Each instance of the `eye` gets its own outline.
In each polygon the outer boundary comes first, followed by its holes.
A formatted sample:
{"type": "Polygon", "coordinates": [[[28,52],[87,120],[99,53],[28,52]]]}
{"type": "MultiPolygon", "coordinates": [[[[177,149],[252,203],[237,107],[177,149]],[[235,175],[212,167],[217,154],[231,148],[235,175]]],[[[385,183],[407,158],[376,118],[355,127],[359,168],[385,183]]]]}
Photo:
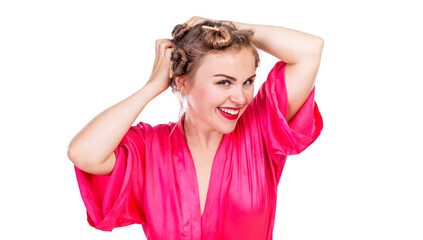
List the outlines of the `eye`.
{"type": "Polygon", "coordinates": [[[216,83],[219,85],[224,86],[228,86],[232,83],[228,80],[222,80],[216,83]]]}
{"type": "Polygon", "coordinates": [[[255,80],[250,79],[248,80],[245,82],[244,81],[244,85],[252,85],[254,81],[255,80]]]}

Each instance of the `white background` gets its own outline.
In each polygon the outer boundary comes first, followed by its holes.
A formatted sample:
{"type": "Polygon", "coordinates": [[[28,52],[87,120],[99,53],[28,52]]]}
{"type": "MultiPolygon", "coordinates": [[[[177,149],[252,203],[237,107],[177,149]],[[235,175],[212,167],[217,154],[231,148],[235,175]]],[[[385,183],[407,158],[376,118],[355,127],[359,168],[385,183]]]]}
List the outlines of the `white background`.
{"type": "MultiPolygon", "coordinates": [[[[216,19],[224,19],[250,23],[284,26],[323,37],[325,45],[320,68],[317,78],[315,99],[324,118],[324,129],[319,139],[300,155],[289,157],[279,185],[274,239],[423,239],[423,215],[422,98],[419,94],[423,78],[422,69],[422,10],[417,1],[309,1],[305,0],[275,1],[158,1],[15,1],[0,2],[0,52],[1,156],[0,239],[15,239],[53,237],[60,239],[145,239],[141,225],[134,225],[107,232],[96,230],[87,224],[85,209],[78,188],[72,162],[67,157],[67,147],[70,141],[84,125],[100,112],[129,96],[144,85],[150,75],[154,56],[154,40],[169,37],[173,27],[195,15],[216,19]]],[[[153,125],[177,120],[179,106],[176,97],[168,90],[148,104],[138,119],[153,125]]],[[[262,63],[257,73],[256,92],[277,59],[262,52],[262,63]]]]}

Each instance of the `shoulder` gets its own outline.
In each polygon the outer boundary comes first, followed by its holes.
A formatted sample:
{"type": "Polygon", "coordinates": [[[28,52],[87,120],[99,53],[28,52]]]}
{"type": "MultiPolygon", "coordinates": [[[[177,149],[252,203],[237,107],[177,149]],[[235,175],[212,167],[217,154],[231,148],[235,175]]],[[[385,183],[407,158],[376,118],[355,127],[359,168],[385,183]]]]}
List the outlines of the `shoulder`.
{"type": "Polygon", "coordinates": [[[162,136],[168,136],[177,125],[177,123],[171,122],[170,122],[166,124],[158,124],[153,126],[153,125],[141,121],[136,125],[131,127],[132,130],[137,132],[137,133],[141,134],[145,137],[162,136]]]}

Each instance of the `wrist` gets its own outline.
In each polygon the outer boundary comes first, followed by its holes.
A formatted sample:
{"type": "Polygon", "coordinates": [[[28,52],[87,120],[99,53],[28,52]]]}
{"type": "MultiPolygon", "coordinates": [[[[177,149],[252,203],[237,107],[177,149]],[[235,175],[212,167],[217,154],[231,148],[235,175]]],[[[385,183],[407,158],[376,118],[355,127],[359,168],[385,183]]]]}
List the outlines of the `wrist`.
{"type": "Polygon", "coordinates": [[[141,90],[144,92],[148,93],[149,97],[153,98],[165,91],[167,89],[163,89],[163,87],[151,82],[147,82],[142,88],[141,90]]]}
{"type": "Polygon", "coordinates": [[[250,29],[254,31],[255,31],[255,28],[253,24],[250,24],[238,22],[232,21],[227,21],[231,23],[231,25],[235,26],[236,29],[241,30],[246,29],[250,29]]]}

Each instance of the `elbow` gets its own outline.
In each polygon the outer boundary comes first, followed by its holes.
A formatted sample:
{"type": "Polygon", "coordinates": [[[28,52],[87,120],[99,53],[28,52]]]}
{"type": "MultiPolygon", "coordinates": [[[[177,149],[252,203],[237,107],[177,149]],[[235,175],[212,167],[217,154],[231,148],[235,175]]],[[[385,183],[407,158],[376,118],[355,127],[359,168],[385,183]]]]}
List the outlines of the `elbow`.
{"type": "Polygon", "coordinates": [[[80,160],[79,162],[78,159],[78,154],[75,148],[70,145],[69,145],[67,153],[67,155],[69,159],[75,166],[79,168],[83,167],[80,160]]]}
{"type": "Polygon", "coordinates": [[[322,52],[324,47],[324,40],[322,38],[318,37],[315,38],[317,38],[316,41],[316,46],[317,52],[320,56],[322,52]]]}
{"type": "Polygon", "coordinates": [[[73,148],[69,145],[68,148],[67,155],[70,161],[71,160],[75,165],[75,161],[74,160],[76,156],[75,156],[76,154],[73,148]]]}
{"type": "Polygon", "coordinates": [[[81,153],[81,151],[77,149],[77,148],[70,145],[68,148],[68,152],[67,153],[68,157],[74,165],[76,167],[80,170],[81,170],[88,173],[99,175],[106,175],[110,173],[113,169],[114,165],[114,161],[112,166],[110,164],[111,161],[105,163],[104,159],[103,161],[92,161],[92,159],[98,159],[98,157],[95,157],[91,156],[87,153],[81,153]]]}
{"type": "Polygon", "coordinates": [[[317,60],[318,59],[320,61],[324,45],[324,41],[323,39],[319,37],[315,37],[313,43],[309,45],[308,51],[307,55],[309,59],[317,60]]]}
{"type": "Polygon", "coordinates": [[[324,40],[323,39],[319,37],[319,42],[321,50],[323,50],[324,44],[324,40]]]}
{"type": "Polygon", "coordinates": [[[71,145],[69,145],[67,153],[68,157],[73,164],[78,168],[82,170],[86,170],[90,165],[88,161],[84,160],[81,156],[83,156],[77,148],[71,145]]]}

